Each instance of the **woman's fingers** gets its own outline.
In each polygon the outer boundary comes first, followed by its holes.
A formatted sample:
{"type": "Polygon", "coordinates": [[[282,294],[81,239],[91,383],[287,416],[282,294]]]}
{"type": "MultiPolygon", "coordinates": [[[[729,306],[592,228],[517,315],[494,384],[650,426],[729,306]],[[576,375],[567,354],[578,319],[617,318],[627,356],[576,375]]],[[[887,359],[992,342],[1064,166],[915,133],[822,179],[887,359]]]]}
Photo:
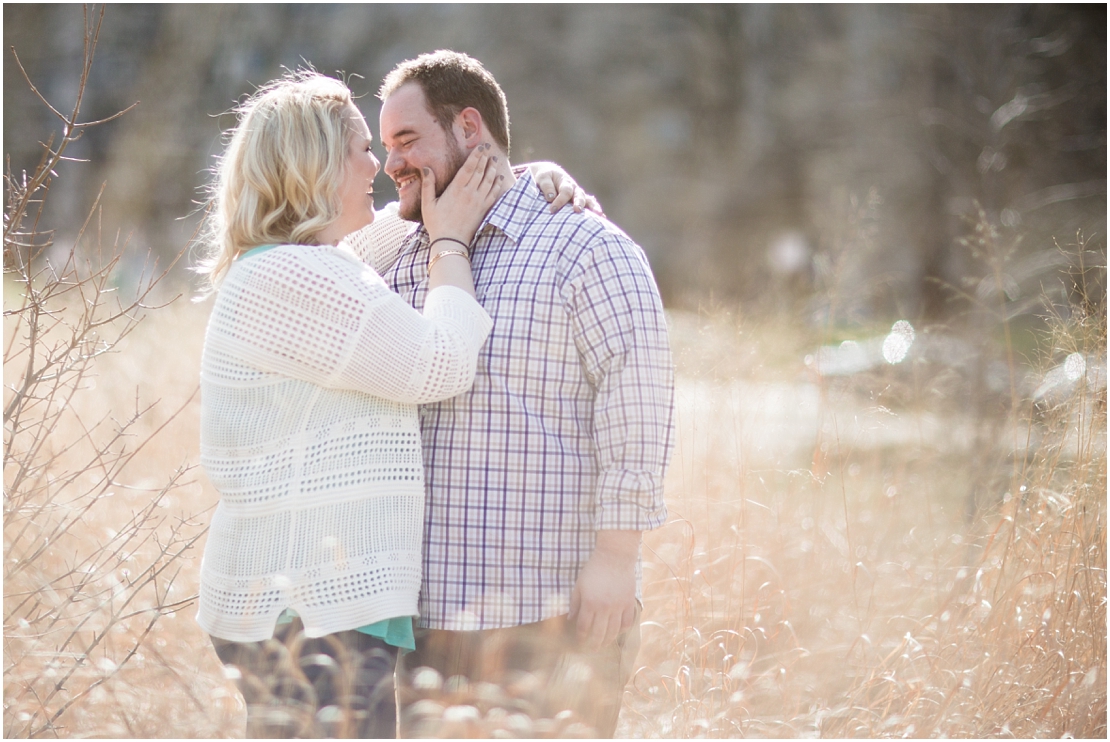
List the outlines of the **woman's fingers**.
{"type": "Polygon", "coordinates": [[[478,225],[488,210],[504,191],[504,176],[498,172],[499,167],[498,158],[489,154],[491,144],[485,143],[474,148],[439,197],[435,197],[436,177],[425,167],[421,194],[425,227],[435,236],[465,236],[468,242],[478,225]]]}
{"type": "Polygon", "coordinates": [[[573,208],[576,213],[581,213],[585,210],[586,193],[579,188],[576,188],[573,195],[573,208]]]}
{"type": "Polygon", "coordinates": [[[485,153],[480,146],[472,150],[452,180],[451,186],[458,184],[457,190],[468,187],[474,187],[476,175],[479,179],[485,163],[483,161],[485,153]]]}
{"type": "Polygon", "coordinates": [[[436,180],[435,175],[431,168],[427,167],[422,167],[421,192],[421,200],[422,204],[433,204],[436,200],[436,180]]]}
{"type": "Polygon", "coordinates": [[[504,176],[498,173],[497,163],[499,159],[495,156],[489,160],[486,166],[480,186],[480,191],[484,191],[487,197],[493,194],[500,195],[499,185],[503,182],[504,176]]]}
{"type": "Polygon", "coordinates": [[[491,146],[487,143],[477,147],[472,151],[452,182],[452,187],[457,181],[459,185],[458,192],[462,193],[468,189],[483,200],[497,182],[496,171],[498,157],[487,154],[491,146]]]}
{"type": "Polygon", "coordinates": [[[466,159],[441,197],[435,197],[435,177],[429,167],[422,168],[425,174],[422,193],[423,204],[433,203],[429,198],[433,199],[436,204],[445,198],[463,201],[470,197],[467,191],[475,191],[480,188],[481,184],[489,165],[489,159],[486,153],[489,145],[476,147],[466,159]],[[429,180],[431,181],[429,194],[429,180]]]}
{"type": "Polygon", "coordinates": [[[567,174],[561,174],[557,180],[554,173],[550,175],[552,183],[550,187],[556,189],[553,199],[549,197],[551,213],[555,213],[564,206],[572,201],[574,193],[577,189],[577,183],[567,174]]]}
{"type": "Polygon", "coordinates": [[[536,184],[540,191],[549,202],[556,198],[557,187],[556,186],[554,172],[549,170],[544,170],[535,176],[536,184]]]}
{"type": "Polygon", "coordinates": [[[565,206],[569,204],[577,214],[589,210],[604,217],[604,212],[596,198],[582,189],[570,175],[556,171],[545,171],[536,178],[537,185],[550,203],[550,213],[555,213],[565,206]],[[549,193],[550,189],[556,188],[555,183],[558,184],[553,196],[549,193]]]}

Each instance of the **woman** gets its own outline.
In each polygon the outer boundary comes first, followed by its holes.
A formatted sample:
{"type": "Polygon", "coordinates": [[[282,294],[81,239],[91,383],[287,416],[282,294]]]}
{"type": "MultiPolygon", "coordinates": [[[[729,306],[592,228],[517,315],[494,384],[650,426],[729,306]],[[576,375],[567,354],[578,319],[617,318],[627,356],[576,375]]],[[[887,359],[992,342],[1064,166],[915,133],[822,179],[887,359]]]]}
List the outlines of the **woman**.
{"type": "MultiPolygon", "coordinates": [[[[493,323],[475,300],[466,247],[485,213],[504,190],[483,150],[474,150],[443,195],[436,199],[434,176],[426,170],[423,184],[424,222],[432,241],[428,299],[422,316],[389,290],[376,271],[356,256],[356,248],[382,268],[398,251],[396,216],[375,236],[372,182],[379,169],[368,127],[342,82],[304,71],[266,85],[239,108],[239,123],[218,166],[211,211],[212,253],[204,268],[219,291],[206,333],[202,367],[201,461],[222,498],[211,523],[202,568],[198,618],[248,703],[248,736],[395,736],[393,674],[398,648],[410,648],[419,584],[424,491],[417,404],[448,398],[466,390],[473,381],[478,351],[493,323]],[[344,239],[357,233],[355,249],[344,239]]],[[[572,187],[566,177],[555,206],[567,200],[572,187]]],[[[551,173],[538,179],[543,190],[555,192],[551,173]]]]}

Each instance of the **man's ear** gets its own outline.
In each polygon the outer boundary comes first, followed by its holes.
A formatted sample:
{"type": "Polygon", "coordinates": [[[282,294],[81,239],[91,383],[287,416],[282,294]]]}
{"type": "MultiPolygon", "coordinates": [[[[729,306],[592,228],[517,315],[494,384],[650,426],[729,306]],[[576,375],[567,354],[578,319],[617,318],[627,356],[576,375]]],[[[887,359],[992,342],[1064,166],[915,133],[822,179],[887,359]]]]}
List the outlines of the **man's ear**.
{"type": "Polygon", "coordinates": [[[472,107],[466,107],[456,116],[456,123],[465,149],[471,149],[483,142],[484,124],[480,112],[472,107]]]}

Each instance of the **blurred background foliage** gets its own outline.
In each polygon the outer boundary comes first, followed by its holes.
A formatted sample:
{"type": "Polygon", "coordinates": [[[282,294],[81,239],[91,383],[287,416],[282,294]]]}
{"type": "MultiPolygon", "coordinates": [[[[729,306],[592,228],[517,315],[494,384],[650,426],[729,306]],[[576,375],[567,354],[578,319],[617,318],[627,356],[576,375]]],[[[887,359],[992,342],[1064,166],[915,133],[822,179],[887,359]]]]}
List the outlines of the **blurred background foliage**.
{"type": "MultiPolygon", "coordinates": [[[[1012,249],[1034,267],[1006,281],[1034,294],[1053,263],[1054,239],[1073,243],[1081,230],[1104,255],[1106,222],[1106,5],[344,5],[110,5],[83,108],[92,120],[141,102],[119,122],[92,130],[68,152],[90,163],[68,169],[52,194],[47,218],[63,238],[81,225],[103,181],[108,183],[97,224],[102,239],[128,238],[136,274],[150,249],[167,263],[187,241],[200,217],[198,205],[234,101],[288,68],[310,63],[322,72],[347,76],[375,133],[378,82],[397,62],[440,47],[465,51],[483,61],[501,83],[510,101],[514,162],[548,158],[564,165],[649,254],[667,305],[675,309],[744,302],[748,312],[798,310],[819,324],[854,325],[898,317],[947,321],[964,308],[953,298],[973,259],[961,241],[980,220],[1016,236],[1012,249]],[[822,256],[837,254],[836,301],[830,301],[822,256]]],[[[61,110],[71,105],[83,41],[82,15],[66,5],[4,4],[4,143],[12,172],[35,169],[44,135],[58,124],[32,96],[10,56],[13,46],[35,85],[61,110]]],[[[375,185],[382,204],[393,196],[392,182],[382,173],[375,185]]],[[[1088,280],[1104,281],[1104,262],[1088,280]]]]}

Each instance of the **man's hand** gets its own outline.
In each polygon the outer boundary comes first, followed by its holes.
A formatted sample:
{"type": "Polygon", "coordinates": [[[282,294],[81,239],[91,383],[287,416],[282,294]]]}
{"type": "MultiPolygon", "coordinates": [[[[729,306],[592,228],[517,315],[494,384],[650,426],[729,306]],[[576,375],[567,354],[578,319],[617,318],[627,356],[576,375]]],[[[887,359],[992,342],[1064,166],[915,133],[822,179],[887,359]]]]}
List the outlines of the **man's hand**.
{"type": "Polygon", "coordinates": [[[595,550],[581,571],[571,596],[569,620],[577,622],[577,633],[580,644],[595,650],[614,642],[619,633],[630,628],[635,617],[636,605],[635,567],[639,554],[641,531],[598,531],[595,550]]]}

